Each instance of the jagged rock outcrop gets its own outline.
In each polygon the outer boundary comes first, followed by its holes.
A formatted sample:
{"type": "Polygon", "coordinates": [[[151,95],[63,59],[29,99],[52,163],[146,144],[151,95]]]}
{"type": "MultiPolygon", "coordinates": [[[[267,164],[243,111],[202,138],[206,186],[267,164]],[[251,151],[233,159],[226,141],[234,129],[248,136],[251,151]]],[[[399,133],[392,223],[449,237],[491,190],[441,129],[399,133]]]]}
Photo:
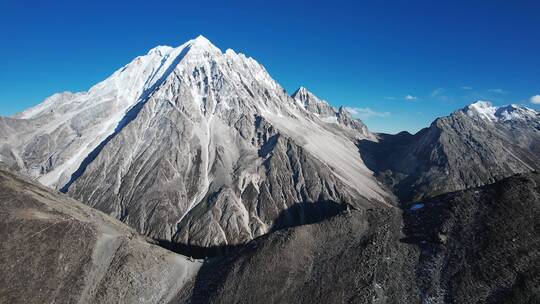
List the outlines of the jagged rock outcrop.
{"type": "Polygon", "coordinates": [[[354,138],[363,139],[376,140],[376,136],[368,130],[367,126],[358,119],[354,119],[350,113],[342,106],[337,110],[326,101],[319,98],[309,91],[304,87],[300,87],[291,96],[304,108],[308,111],[315,114],[323,121],[330,124],[335,124],[355,131],[351,133],[354,138]]]}
{"type": "Polygon", "coordinates": [[[96,210],[63,195],[55,193],[51,190],[20,178],[4,169],[0,169],[0,236],[2,240],[0,247],[0,303],[165,303],[173,299],[182,289],[185,283],[194,278],[203,261],[192,261],[157,246],[122,223],[96,210]]]}
{"type": "Polygon", "coordinates": [[[381,134],[378,142],[364,140],[360,144],[360,148],[367,165],[379,174],[380,178],[393,188],[395,193],[404,203],[456,190],[466,189],[491,183],[516,173],[527,172],[540,169],[540,115],[536,111],[515,105],[497,108],[485,102],[477,102],[446,117],[438,118],[430,126],[413,135],[403,132],[396,135],[381,134]]]}
{"type": "Polygon", "coordinates": [[[535,303],[540,300],[540,239],[537,232],[540,219],[540,176],[536,173],[514,176],[484,187],[451,193],[433,198],[402,212],[392,208],[347,212],[318,223],[279,231],[256,239],[234,253],[205,265],[194,283],[193,293],[182,293],[179,300],[194,303],[280,303],[284,302],[313,303],[535,303]]]}
{"type": "Polygon", "coordinates": [[[421,251],[416,269],[417,282],[423,298],[432,303],[535,303],[540,301],[540,238],[538,234],[540,219],[540,173],[528,173],[513,176],[483,187],[441,195],[415,205],[404,216],[406,242],[418,246],[421,251]]]}
{"type": "Polygon", "coordinates": [[[359,120],[352,117],[351,113],[349,113],[342,105],[336,114],[337,120],[339,124],[343,125],[352,129],[363,135],[358,138],[361,139],[367,139],[373,141],[377,141],[377,137],[372,133],[370,132],[365,124],[359,120]]]}
{"type": "Polygon", "coordinates": [[[307,110],[313,113],[330,122],[335,122],[336,110],[327,102],[319,98],[309,91],[304,87],[300,87],[291,95],[299,104],[307,110]]]}

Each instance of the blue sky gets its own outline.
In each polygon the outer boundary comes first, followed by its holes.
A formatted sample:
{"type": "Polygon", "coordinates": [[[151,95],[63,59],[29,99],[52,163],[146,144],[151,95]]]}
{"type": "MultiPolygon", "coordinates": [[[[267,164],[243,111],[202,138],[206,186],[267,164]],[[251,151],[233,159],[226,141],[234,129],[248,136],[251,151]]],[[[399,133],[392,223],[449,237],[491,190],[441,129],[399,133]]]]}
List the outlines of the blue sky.
{"type": "Polygon", "coordinates": [[[351,107],[374,131],[393,132],[404,130],[414,132],[430,124],[436,117],[445,115],[477,99],[490,100],[497,105],[512,103],[525,104],[538,110],[540,106],[530,103],[531,97],[540,94],[540,1],[447,1],[446,5],[437,1],[298,1],[161,1],[154,3],[147,1],[80,1],[20,1],[2,0],[0,4],[0,56],[2,63],[0,70],[0,115],[10,115],[38,103],[55,92],[86,90],[119,68],[156,45],[176,45],[202,34],[223,50],[230,48],[256,58],[289,93],[302,85],[333,104],[351,107]]]}

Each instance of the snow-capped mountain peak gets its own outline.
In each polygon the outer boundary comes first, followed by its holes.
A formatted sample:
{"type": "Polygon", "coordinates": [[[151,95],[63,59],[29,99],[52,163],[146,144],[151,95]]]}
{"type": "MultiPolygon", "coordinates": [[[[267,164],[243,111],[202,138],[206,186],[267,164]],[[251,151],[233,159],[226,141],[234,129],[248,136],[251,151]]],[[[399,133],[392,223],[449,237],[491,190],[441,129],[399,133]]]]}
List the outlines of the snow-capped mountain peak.
{"type": "Polygon", "coordinates": [[[191,52],[195,51],[196,52],[208,52],[213,54],[220,55],[222,54],[221,50],[209,41],[208,39],[201,35],[187,42],[178,48],[182,48],[189,47],[189,51],[191,52]]]}
{"type": "Polygon", "coordinates": [[[477,101],[467,106],[460,111],[464,112],[469,117],[486,121],[493,122],[520,121],[525,121],[533,119],[538,119],[539,115],[535,110],[513,104],[499,107],[495,106],[489,101],[477,101]]]}
{"type": "Polygon", "coordinates": [[[171,240],[179,224],[185,228],[178,238],[187,237],[197,232],[187,230],[201,225],[213,231],[197,241],[214,245],[247,240],[267,231],[275,217],[268,213],[268,218],[254,214],[253,210],[275,206],[286,208],[300,201],[317,201],[321,199],[356,202],[363,205],[386,204],[390,197],[365,164],[358,152],[357,140],[374,137],[362,123],[339,111],[302,87],[292,98],[257,61],[233,50],[223,52],[204,37],[200,36],[177,47],[159,46],[138,57],[86,92],[54,95],[43,104],[6,123],[15,130],[0,155],[2,159],[43,184],[70,194],[130,223],[143,233],[171,240]],[[228,223],[225,216],[220,224],[227,235],[220,233],[221,228],[209,226],[207,220],[195,221],[205,207],[227,205],[218,208],[234,210],[233,224],[228,223]],[[290,170],[303,171],[295,184],[282,183],[293,175],[290,170]],[[286,194],[273,191],[277,186],[290,188],[286,194]],[[242,234],[232,235],[233,231],[238,223],[242,234]],[[305,192],[303,184],[316,185],[305,192]],[[275,163],[272,170],[267,169],[268,162],[275,163]],[[301,170],[296,161],[306,162],[301,170]]]}
{"type": "Polygon", "coordinates": [[[479,100],[465,107],[463,110],[469,117],[475,117],[490,121],[496,121],[497,119],[495,115],[497,108],[493,106],[491,102],[487,101],[483,101],[479,100]]]}
{"type": "Polygon", "coordinates": [[[215,47],[207,38],[202,35],[200,35],[190,41],[192,41],[192,43],[197,43],[202,44],[209,45],[213,47],[215,47]]]}

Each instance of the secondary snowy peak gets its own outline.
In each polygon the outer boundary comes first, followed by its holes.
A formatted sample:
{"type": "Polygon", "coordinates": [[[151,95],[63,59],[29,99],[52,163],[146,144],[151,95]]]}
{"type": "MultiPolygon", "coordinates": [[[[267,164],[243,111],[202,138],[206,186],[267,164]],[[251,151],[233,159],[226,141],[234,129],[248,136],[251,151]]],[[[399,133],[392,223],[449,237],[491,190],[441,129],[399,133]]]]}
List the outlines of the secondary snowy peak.
{"type": "Polygon", "coordinates": [[[519,121],[523,121],[536,120],[540,118],[539,113],[534,110],[524,107],[519,106],[514,104],[506,106],[497,107],[488,101],[478,101],[467,106],[460,111],[464,113],[471,118],[480,119],[485,121],[494,122],[519,121]]]}
{"type": "Polygon", "coordinates": [[[518,106],[518,105],[513,104],[507,106],[499,107],[494,115],[499,118],[499,120],[505,121],[516,120],[523,121],[536,120],[540,119],[540,113],[532,109],[525,107],[518,106]]]}

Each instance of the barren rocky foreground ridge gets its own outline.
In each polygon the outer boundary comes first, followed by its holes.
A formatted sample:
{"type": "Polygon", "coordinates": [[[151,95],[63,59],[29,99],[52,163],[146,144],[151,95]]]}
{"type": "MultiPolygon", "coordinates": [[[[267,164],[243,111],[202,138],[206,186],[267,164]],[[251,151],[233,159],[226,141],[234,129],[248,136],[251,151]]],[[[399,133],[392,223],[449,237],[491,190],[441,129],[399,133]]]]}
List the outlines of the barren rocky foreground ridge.
{"type": "Polygon", "coordinates": [[[350,303],[531,303],[539,300],[538,271],[539,180],[536,171],[540,166],[540,113],[521,106],[495,107],[481,100],[437,120],[415,135],[404,132],[394,135],[373,133],[343,108],[335,108],[303,87],[290,96],[255,60],[230,50],[223,52],[201,36],[178,47],[160,46],[137,58],[86,92],[55,94],[41,104],[11,117],[0,117],[1,204],[3,235],[0,297],[4,303],[78,302],[211,303],[345,302],[350,303]]]}

